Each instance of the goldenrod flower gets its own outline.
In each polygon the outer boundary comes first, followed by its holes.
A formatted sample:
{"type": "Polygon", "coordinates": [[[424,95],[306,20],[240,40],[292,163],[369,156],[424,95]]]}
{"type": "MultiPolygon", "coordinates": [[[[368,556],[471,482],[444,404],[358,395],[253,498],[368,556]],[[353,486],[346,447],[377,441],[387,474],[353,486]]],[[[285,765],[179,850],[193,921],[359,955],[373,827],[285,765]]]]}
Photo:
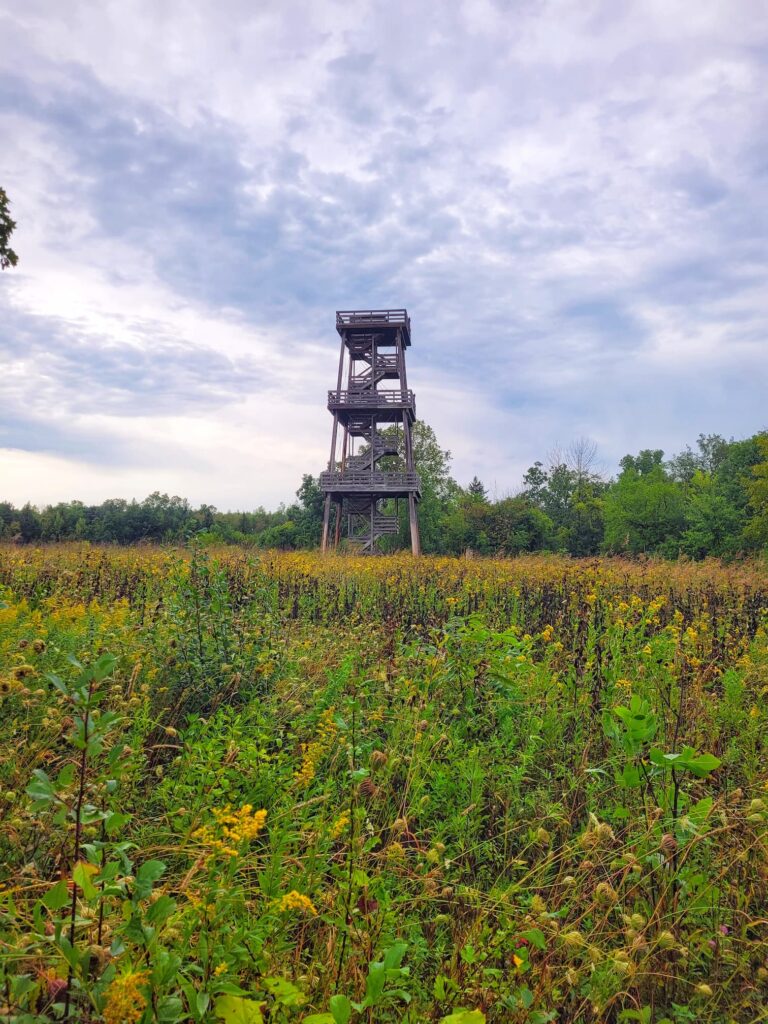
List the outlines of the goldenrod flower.
{"type": "Polygon", "coordinates": [[[238,845],[253,839],[263,830],[268,812],[264,809],[253,811],[252,805],[246,804],[237,811],[232,811],[229,805],[222,809],[213,809],[215,824],[202,826],[193,833],[193,837],[216,852],[232,857],[238,856],[238,845]]]}
{"type": "Polygon", "coordinates": [[[144,983],[148,975],[148,971],[129,971],[115,978],[108,988],[103,1013],[105,1024],[135,1024],[142,1016],[147,1004],[147,998],[140,989],[140,985],[144,983]]]}
{"type": "Polygon", "coordinates": [[[317,910],[309,898],[295,890],[293,890],[281,898],[278,902],[279,910],[286,911],[296,910],[311,916],[316,916],[317,910]]]}

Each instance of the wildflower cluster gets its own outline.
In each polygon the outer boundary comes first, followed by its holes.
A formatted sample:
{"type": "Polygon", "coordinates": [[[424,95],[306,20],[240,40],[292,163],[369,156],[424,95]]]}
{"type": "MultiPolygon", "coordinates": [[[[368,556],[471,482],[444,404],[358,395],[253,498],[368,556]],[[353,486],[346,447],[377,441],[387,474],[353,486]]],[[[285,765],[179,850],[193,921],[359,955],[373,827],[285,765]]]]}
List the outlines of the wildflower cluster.
{"type": "Polygon", "coordinates": [[[317,911],[311,900],[305,895],[293,889],[278,900],[278,907],[280,911],[285,912],[297,911],[297,912],[311,916],[316,916],[317,911]]]}
{"type": "Polygon", "coordinates": [[[335,708],[332,706],[324,711],[318,724],[315,737],[311,742],[302,745],[302,760],[299,769],[295,772],[294,777],[297,786],[303,788],[309,785],[314,778],[319,764],[322,759],[331,748],[338,732],[338,727],[334,720],[335,708]]]}
{"type": "Polygon", "coordinates": [[[233,858],[239,855],[241,845],[257,837],[263,829],[267,818],[267,811],[263,809],[254,811],[252,805],[246,804],[234,812],[229,806],[212,811],[214,824],[201,826],[193,832],[193,838],[214,852],[233,858]]]}
{"type": "Polygon", "coordinates": [[[142,1016],[147,1005],[147,1000],[141,986],[145,984],[149,975],[149,971],[127,971],[114,979],[107,990],[103,1013],[105,1024],[136,1024],[142,1016]]]}

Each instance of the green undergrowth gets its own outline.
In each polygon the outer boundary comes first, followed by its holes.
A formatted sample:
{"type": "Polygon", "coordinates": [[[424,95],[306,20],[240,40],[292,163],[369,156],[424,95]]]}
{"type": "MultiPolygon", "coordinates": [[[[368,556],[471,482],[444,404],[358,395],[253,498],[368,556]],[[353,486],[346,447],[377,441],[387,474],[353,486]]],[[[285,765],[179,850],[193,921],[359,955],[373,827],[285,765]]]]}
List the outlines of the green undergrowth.
{"type": "Polygon", "coordinates": [[[142,608],[116,599],[79,601],[77,591],[25,599],[9,584],[0,598],[0,738],[0,1020],[120,1022],[451,1022],[749,1022],[762,1020],[768,992],[768,772],[766,768],[768,647],[763,621],[719,629],[702,604],[685,616],[664,597],[638,597],[579,575],[580,599],[557,621],[532,624],[523,614],[500,629],[482,609],[416,627],[384,621],[320,623],[232,595],[229,575],[207,557],[195,556],[191,572],[180,565],[161,582],[162,599],[142,608]]]}

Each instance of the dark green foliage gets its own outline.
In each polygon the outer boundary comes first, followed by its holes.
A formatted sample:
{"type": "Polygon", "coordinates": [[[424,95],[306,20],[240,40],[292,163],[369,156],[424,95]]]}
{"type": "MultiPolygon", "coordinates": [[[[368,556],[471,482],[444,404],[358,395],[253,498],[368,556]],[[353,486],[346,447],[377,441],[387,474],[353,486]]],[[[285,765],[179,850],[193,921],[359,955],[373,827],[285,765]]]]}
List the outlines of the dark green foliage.
{"type": "Polygon", "coordinates": [[[16,227],[16,222],[10,217],[8,196],[4,189],[0,187],[0,269],[4,270],[17,265],[18,261],[18,256],[9,244],[10,238],[16,227]]]}
{"type": "MultiPolygon", "coordinates": [[[[606,553],[701,559],[710,556],[731,559],[768,548],[768,432],[729,442],[719,435],[699,435],[695,449],[689,447],[665,463],[663,450],[645,449],[621,459],[621,473],[611,482],[594,469],[594,446],[583,439],[550,456],[548,466],[537,460],[524,475],[522,492],[493,501],[477,476],[463,489],[451,475],[451,453],[441,447],[431,426],[419,421],[413,427],[414,462],[423,482],[419,521],[423,551],[429,554],[513,555],[543,549],[583,557],[606,553]]],[[[110,499],[95,507],[74,501],[37,509],[29,503],[18,509],[8,502],[0,502],[0,539],[29,543],[76,539],[101,543],[180,542],[195,536],[205,544],[227,543],[288,550],[316,548],[320,542],[324,499],[317,477],[304,473],[295,503],[273,511],[221,512],[209,504],[194,509],[182,498],[155,493],[141,502],[110,499]]],[[[400,534],[385,541],[388,551],[410,548],[406,502],[400,502],[400,534]]],[[[389,456],[380,463],[383,469],[402,469],[400,456],[389,456]]],[[[397,437],[396,426],[387,431],[397,437]]]]}

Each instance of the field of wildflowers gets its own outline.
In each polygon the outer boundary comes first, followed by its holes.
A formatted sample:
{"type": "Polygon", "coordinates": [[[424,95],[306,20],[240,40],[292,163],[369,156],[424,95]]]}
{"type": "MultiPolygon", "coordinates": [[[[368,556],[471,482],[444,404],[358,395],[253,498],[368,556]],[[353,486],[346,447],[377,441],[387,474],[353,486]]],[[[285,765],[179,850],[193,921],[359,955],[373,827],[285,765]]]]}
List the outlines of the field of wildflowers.
{"type": "Polygon", "coordinates": [[[449,1024],[640,1021],[650,1024],[768,1020],[768,575],[758,567],[528,557],[508,561],[335,557],[214,550],[0,547],[0,1022],[186,1022],[343,1024],[434,1021],[449,1024]]]}

